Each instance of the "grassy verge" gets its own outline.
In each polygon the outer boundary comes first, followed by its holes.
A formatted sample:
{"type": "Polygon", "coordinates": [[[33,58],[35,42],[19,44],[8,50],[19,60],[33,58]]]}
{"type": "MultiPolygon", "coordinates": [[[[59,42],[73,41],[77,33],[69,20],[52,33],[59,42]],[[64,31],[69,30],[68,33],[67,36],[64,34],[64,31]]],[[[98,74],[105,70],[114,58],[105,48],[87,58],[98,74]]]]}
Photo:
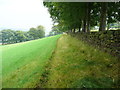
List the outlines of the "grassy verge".
{"type": "Polygon", "coordinates": [[[52,88],[106,88],[117,87],[118,85],[118,60],[114,57],[110,55],[109,54],[96,49],[90,46],[75,38],[68,35],[63,35],[59,40],[57,46],[54,56],[51,61],[49,70],[50,74],[48,77],[48,81],[46,83],[43,87],[52,88]]]}
{"type": "Polygon", "coordinates": [[[41,39],[31,41],[27,42],[21,43],[10,45],[1,46],[2,50],[2,87],[5,88],[32,88],[36,87],[36,85],[39,81],[43,72],[44,72],[45,68],[45,66],[49,60],[50,56],[51,58],[52,53],[54,50],[56,46],[56,42],[60,35],[56,35],[58,36],[54,36],[41,39]]]}

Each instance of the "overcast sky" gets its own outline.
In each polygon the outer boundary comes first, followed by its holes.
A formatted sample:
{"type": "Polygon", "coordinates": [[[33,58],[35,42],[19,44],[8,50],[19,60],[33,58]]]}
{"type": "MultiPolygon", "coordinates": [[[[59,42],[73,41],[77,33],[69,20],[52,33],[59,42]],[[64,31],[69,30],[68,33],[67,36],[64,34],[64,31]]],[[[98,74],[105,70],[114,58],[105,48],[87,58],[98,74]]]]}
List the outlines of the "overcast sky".
{"type": "Polygon", "coordinates": [[[19,30],[28,31],[29,29],[29,28],[33,27],[37,27],[39,25],[43,25],[45,27],[46,31],[47,34],[51,29],[52,25],[52,19],[51,19],[49,14],[47,10],[48,9],[43,6],[42,0],[0,0],[0,30],[4,29],[8,29],[19,30]]]}

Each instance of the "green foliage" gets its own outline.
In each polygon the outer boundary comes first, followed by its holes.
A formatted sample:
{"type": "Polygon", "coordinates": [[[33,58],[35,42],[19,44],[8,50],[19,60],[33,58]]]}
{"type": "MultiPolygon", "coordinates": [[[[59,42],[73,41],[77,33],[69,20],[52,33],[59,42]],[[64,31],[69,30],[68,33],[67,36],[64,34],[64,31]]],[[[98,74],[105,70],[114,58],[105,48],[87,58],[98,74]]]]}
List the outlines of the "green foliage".
{"type": "Polygon", "coordinates": [[[108,5],[108,15],[107,20],[108,18],[107,23],[113,23],[117,21],[120,21],[120,15],[119,17],[120,11],[120,3],[114,2],[113,3],[109,2],[108,5]]]}
{"type": "Polygon", "coordinates": [[[74,3],[66,2],[67,3],[63,2],[44,2],[44,4],[47,8],[48,6],[48,9],[54,22],[56,22],[60,24],[61,28],[68,30],[74,28],[80,27],[81,19],[82,18],[84,14],[83,12],[84,10],[83,11],[84,7],[84,3],[80,3],[76,2],[78,3],[74,3]]]}
{"type": "Polygon", "coordinates": [[[53,19],[54,23],[58,22],[56,23],[58,23],[60,27],[61,25],[61,31],[68,31],[74,29],[82,28],[83,33],[84,32],[88,32],[90,31],[90,27],[92,27],[98,25],[100,26],[100,31],[105,30],[106,24],[105,22],[107,21],[107,24],[115,22],[120,20],[119,12],[120,7],[120,3],[118,2],[108,2],[110,3],[106,2],[102,3],[103,2],[45,2],[44,0],[43,5],[47,7],[52,19],[53,19]]]}
{"type": "Polygon", "coordinates": [[[62,34],[62,33],[61,29],[59,25],[55,25],[52,27],[52,31],[50,31],[49,36],[57,35],[58,34],[62,34]]]}
{"type": "Polygon", "coordinates": [[[2,37],[1,35],[2,39],[2,43],[14,43],[15,41],[15,32],[12,30],[8,29],[6,30],[2,30],[1,33],[2,37]]]}
{"type": "Polygon", "coordinates": [[[39,38],[45,37],[45,28],[44,27],[40,25],[40,26],[37,27],[38,33],[39,38]]]}
{"type": "Polygon", "coordinates": [[[29,28],[31,29],[27,32],[21,31],[16,31],[8,29],[0,31],[1,35],[0,33],[0,36],[2,40],[2,44],[11,44],[20,42],[29,41],[35,39],[37,39],[45,37],[45,31],[44,27],[40,25],[41,26],[39,26],[36,28],[29,28]]]}
{"type": "Polygon", "coordinates": [[[15,34],[16,38],[16,42],[21,42],[25,41],[26,37],[27,36],[25,36],[23,31],[16,31],[15,34]]]}
{"type": "Polygon", "coordinates": [[[34,28],[30,28],[29,32],[28,32],[30,36],[34,39],[38,39],[37,34],[38,34],[36,29],[34,28]]]}
{"type": "Polygon", "coordinates": [[[33,39],[37,39],[45,37],[45,31],[44,27],[40,25],[41,26],[39,26],[36,28],[30,28],[30,30],[28,32],[33,39]]]}

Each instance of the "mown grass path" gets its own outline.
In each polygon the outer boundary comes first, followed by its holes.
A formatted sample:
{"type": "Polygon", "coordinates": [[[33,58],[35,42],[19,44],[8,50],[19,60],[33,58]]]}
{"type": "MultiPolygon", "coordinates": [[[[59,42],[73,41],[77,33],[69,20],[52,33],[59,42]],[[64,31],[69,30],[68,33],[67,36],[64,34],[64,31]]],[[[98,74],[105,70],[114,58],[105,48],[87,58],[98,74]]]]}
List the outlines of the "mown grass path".
{"type": "Polygon", "coordinates": [[[48,62],[50,57],[51,57],[52,53],[54,50],[56,46],[56,43],[57,39],[62,35],[56,35],[58,36],[54,36],[41,39],[30,41],[22,43],[14,44],[9,45],[1,46],[2,50],[2,87],[5,88],[32,88],[36,87],[36,85],[39,81],[41,77],[41,74],[44,72],[46,63],[48,62]]]}
{"type": "Polygon", "coordinates": [[[50,67],[48,68],[50,73],[47,78],[49,78],[48,79],[47,83],[43,85],[43,87],[52,88],[84,88],[106,88],[117,87],[118,83],[118,62],[116,58],[112,56],[107,53],[101,51],[92,47],[85,43],[75,38],[68,35],[63,35],[58,41],[56,50],[52,59],[50,63],[50,67]]]}

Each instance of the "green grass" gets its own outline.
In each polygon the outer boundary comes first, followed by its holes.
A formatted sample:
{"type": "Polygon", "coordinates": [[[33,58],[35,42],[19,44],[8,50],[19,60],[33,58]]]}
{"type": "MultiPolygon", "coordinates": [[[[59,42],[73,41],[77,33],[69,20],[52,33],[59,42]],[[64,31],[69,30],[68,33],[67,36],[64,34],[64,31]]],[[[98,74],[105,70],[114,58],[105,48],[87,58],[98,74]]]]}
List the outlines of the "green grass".
{"type": "Polygon", "coordinates": [[[36,87],[36,85],[39,81],[41,77],[41,75],[44,71],[45,70],[45,66],[49,60],[56,46],[57,39],[62,35],[56,35],[58,36],[54,36],[41,39],[31,41],[15,44],[1,46],[2,50],[2,87],[5,88],[32,88],[36,87]]]}
{"type": "Polygon", "coordinates": [[[50,73],[47,78],[49,78],[48,79],[47,83],[43,85],[43,87],[52,88],[91,88],[106,88],[117,87],[118,83],[117,84],[118,78],[118,62],[116,58],[112,56],[107,53],[101,51],[75,38],[68,35],[62,35],[64,36],[60,37],[59,41],[58,41],[56,50],[50,64],[50,69],[48,68],[50,73]]]}
{"type": "Polygon", "coordinates": [[[118,63],[117,58],[114,57],[107,53],[101,51],[77,39],[68,35],[57,35],[59,36],[54,36],[36,40],[21,43],[8,45],[1,46],[2,50],[2,79],[2,87],[5,88],[33,88],[37,86],[37,87],[56,88],[106,88],[117,87],[118,85],[118,69],[120,64],[118,63]],[[57,43],[57,48],[56,45],[56,41],[57,43]]]}

